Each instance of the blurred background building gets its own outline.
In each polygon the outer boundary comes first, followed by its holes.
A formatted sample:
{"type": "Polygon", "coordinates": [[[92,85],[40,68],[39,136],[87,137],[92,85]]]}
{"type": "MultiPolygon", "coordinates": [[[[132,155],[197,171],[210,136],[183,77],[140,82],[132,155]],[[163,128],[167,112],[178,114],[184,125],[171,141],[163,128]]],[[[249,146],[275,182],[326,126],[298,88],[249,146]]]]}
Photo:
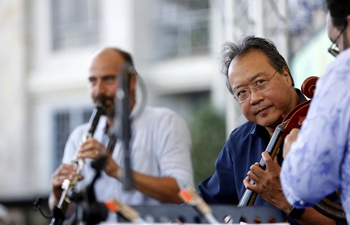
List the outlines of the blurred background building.
{"type": "Polygon", "coordinates": [[[235,41],[244,35],[254,35],[271,39],[289,63],[298,88],[305,78],[312,75],[320,76],[331,58],[327,53],[327,47],[331,44],[325,31],[325,12],[323,0],[98,0],[1,0],[0,5],[0,141],[0,202],[8,208],[7,213],[12,224],[47,224],[40,214],[32,211],[32,203],[38,197],[43,197],[45,206],[50,189],[50,176],[60,163],[65,143],[70,132],[78,125],[88,120],[92,111],[92,106],[88,91],[87,68],[89,56],[100,47],[113,46],[132,52],[137,70],[147,86],[147,97],[141,94],[140,101],[146,100],[149,105],[169,107],[179,113],[189,123],[194,141],[193,156],[197,182],[210,175],[214,168],[213,163],[227,136],[233,129],[244,121],[233,98],[226,89],[223,77],[220,73],[220,63],[219,58],[222,45],[227,41],[235,41]],[[210,135],[217,144],[202,145],[210,135]],[[214,121],[223,121],[222,125],[214,121]],[[205,171],[201,165],[206,165],[205,171]]]}

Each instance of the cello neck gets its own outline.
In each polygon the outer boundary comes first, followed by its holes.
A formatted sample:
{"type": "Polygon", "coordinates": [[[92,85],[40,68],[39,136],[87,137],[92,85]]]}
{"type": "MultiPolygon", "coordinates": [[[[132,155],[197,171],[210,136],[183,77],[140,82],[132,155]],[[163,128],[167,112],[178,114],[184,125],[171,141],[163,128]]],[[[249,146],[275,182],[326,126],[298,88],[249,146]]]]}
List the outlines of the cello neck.
{"type": "MultiPolygon", "coordinates": [[[[277,154],[280,146],[283,141],[282,134],[284,131],[285,125],[286,125],[288,121],[287,121],[277,126],[267,146],[265,151],[267,151],[272,158],[273,159],[277,154]]],[[[257,194],[256,193],[250,190],[246,189],[238,205],[236,206],[241,207],[242,207],[250,205],[254,205],[255,200],[257,196],[257,194]]],[[[264,160],[262,157],[258,165],[263,169],[265,169],[266,165],[264,160]]],[[[250,180],[250,184],[254,184],[254,180],[250,180]]]]}

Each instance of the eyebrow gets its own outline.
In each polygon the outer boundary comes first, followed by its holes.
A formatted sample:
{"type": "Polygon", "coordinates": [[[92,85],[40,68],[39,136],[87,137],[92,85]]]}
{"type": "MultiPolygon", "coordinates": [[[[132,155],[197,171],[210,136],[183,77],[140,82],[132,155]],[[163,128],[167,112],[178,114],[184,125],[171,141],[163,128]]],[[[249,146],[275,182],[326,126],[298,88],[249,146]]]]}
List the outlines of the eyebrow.
{"type": "MultiPolygon", "coordinates": [[[[119,75],[115,74],[108,74],[101,77],[102,81],[104,79],[112,78],[111,77],[115,78],[119,75]]],[[[93,75],[92,75],[88,77],[88,80],[93,80],[98,78],[93,75]]]]}
{"type": "Polygon", "coordinates": [[[119,75],[115,74],[110,74],[108,75],[103,76],[100,78],[105,79],[107,79],[112,77],[115,78],[119,75]]]}
{"type": "MultiPolygon", "coordinates": [[[[260,72],[254,75],[254,76],[249,79],[249,83],[250,83],[256,79],[257,78],[261,76],[265,76],[264,75],[266,76],[266,73],[264,72],[260,72]]],[[[240,85],[236,86],[233,90],[234,91],[243,86],[247,86],[245,85],[240,85]]]]}

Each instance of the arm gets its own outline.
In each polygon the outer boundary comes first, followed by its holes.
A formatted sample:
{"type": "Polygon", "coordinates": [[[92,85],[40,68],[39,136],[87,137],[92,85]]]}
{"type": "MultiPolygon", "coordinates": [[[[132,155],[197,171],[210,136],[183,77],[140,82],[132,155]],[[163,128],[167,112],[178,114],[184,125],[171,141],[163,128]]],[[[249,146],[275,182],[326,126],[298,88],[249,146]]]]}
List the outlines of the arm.
{"type": "Polygon", "coordinates": [[[193,175],[193,171],[191,157],[191,135],[184,120],[174,113],[168,110],[162,109],[160,110],[161,116],[154,121],[157,125],[152,130],[154,138],[152,145],[154,146],[153,154],[155,154],[157,159],[159,171],[158,172],[159,176],[150,176],[142,173],[142,171],[134,172],[135,187],[143,193],[163,202],[177,203],[181,203],[184,201],[178,196],[179,190],[189,186],[194,186],[193,175]]]}
{"type": "MultiPolygon", "coordinates": [[[[66,144],[64,151],[64,155],[62,161],[62,163],[51,176],[51,193],[49,197],[49,207],[52,211],[58,203],[61,197],[62,193],[62,189],[61,187],[64,180],[68,179],[72,181],[73,178],[76,174],[76,166],[71,164],[70,162],[73,158],[74,154],[77,149],[83,134],[85,130],[82,125],[73,131],[70,135],[66,144]]],[[[71,203],[67,209],[66,217],[69,217],[74,211],[74,205],[71,203]]]]}
{"type": "MultiPolygon", "coordinates": [[[[180,189],[175,179],[171,177],[158,177],[150,176],[133,171],[133,177],[134,187],[138,190],[145,194],[162,202],[165,202],[179,204],[184,201],[178,196],[180,189]]],[[[121,178],[122,171],[120,167],[115,163],[111,157],[110,158],[111,162],[107,164],[109,165],[105,170],[107,174],[117,179],[122,182],[122,176],[121,178]]]]}
{"type": "MultiPolygon", "coordinates": [[[[134,187],[143,193],[158,200],[163,202],[176,203],[181,203],[183,202],[178,195],[180,189],[175,179],[171,177],[158,177],[150,176],[137,172],[133,171],[133,177],[134,187]]],[[[83,158],[89,158],[96,159],[100,154],[104,154],[107,152],[106,148],[95,139],[90,139],[81,145],[82,147],[79,151],[78,157],[83,158]]],[[[106,163],[105,170],[106,174],[117,179],[122,182],[122,170],[119,166],[113,159],[111,155],[109,155],[106,163]]]]}
{"type": "Polygon", "coordinates": [[[244,179],[250,165],[250,157],[255,157],[255,154],[257,154],[256,158],[261,158],[259,153],[247,154],[247,148],[257,149],[257,152],[260,152],[261,142],[257,142],[254,135],[245,135],[249,132],[251,132],[252,128],[255,127],[253,123],[248,122],[232,131],[227,141],[217,157],[215,164],[215,171],[213,175],[200,183],[198,187],[199,193],[208,204],[228,204],[237,205],[245,190],[245,188],[242,182],[244,179]]]}
{"type": "MultiPolygon", "coordinates": [[[[52,176],[51,181],[52,193],[49,198],[49,207],[51,211],[53,210],[55,206],[57,206],[62,194],[62,189],[61,187],[64,180],[67,179],[72,180],[76,173],[75,174],[76,167],[72,165],[64,164],[62,164],[54,173],[52,176]]],[[[71,202],[71,204],[69,204],[65,213],[66,213],[66,217],[68,217],[73,214],[74,210],[74,206],[71,202]]]]}
{"type": "Polygon", "coordinates": [[[236,205],[238,202],[238,197],[237,195],[235,174],[233,170],[234,166],[233,167],[232,157],[230,153],[229,147],[230,145],[228,141],[221,151],[216,161],[215,165],[216,169],[213,175],[201,182],[198,186],[199,193],[207,204],[232,204],[236,205]]]}
{"type": "Polygon", "coordinates": [[[178,204],[183,203],[183,201],[178,195],[180,189],[175,179],[171,177],[153,177],[145,175],[140,173],[135,172],[133,173],[133,177],[135,184],[135,188],[147,195],[163,202],[174,203],[178,204]]]}

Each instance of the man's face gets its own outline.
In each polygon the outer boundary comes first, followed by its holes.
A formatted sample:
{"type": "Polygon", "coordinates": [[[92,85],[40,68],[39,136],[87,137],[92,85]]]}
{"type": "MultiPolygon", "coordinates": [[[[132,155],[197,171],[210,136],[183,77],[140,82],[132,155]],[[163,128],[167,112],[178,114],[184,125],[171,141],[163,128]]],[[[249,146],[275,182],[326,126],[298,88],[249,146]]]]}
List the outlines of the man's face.
{"type": "Polygon", "coordinates": [[[327,20],[327,29],[328,37],[330,38],[331,42],[335,44],[338,48],[340,53],[350,47],[349,33],[349,29],[347,28],[350,26],[347,26],[343,32],[342,34],[341,31],[341,30],[334,26],[329,12],[328,11],[326,22],[327,20]]]}
{"type": "Polygon", "coordinates": [[[118,87],[117,76],[119,72],[120,67],[124,61],[122,57],[118,52],[111,50],[105,50],[95,57],[91,63],[89,71],[90,93],[93,100],[94,104],[101,103],[105,106],[106,110],[107,116],[113,117],[115,113],[115,100],[116,92],[118,87]]]}
{"type": "Polygon", "coordinates": [[[253,90],[250,90],[250,96],[245,102],[238,103],[244,116],[250,121],[265,127],[273,129],[280,123],[283,116],[284,116],[296,105],[295,94],[291,79],[285,68],[283,74],[277,72],[272,78],[272,75],[277,71],[271,65],[268,60],[268,58],[261,50],[252,50],[242,56],[234,58],[230,64],[228,73],[231,89],[234,90],[238,87],[252,87],[263,79],[266,80],[271,79],[268,84],[271,88],[265,92],[257,93],[253,90]]]}

